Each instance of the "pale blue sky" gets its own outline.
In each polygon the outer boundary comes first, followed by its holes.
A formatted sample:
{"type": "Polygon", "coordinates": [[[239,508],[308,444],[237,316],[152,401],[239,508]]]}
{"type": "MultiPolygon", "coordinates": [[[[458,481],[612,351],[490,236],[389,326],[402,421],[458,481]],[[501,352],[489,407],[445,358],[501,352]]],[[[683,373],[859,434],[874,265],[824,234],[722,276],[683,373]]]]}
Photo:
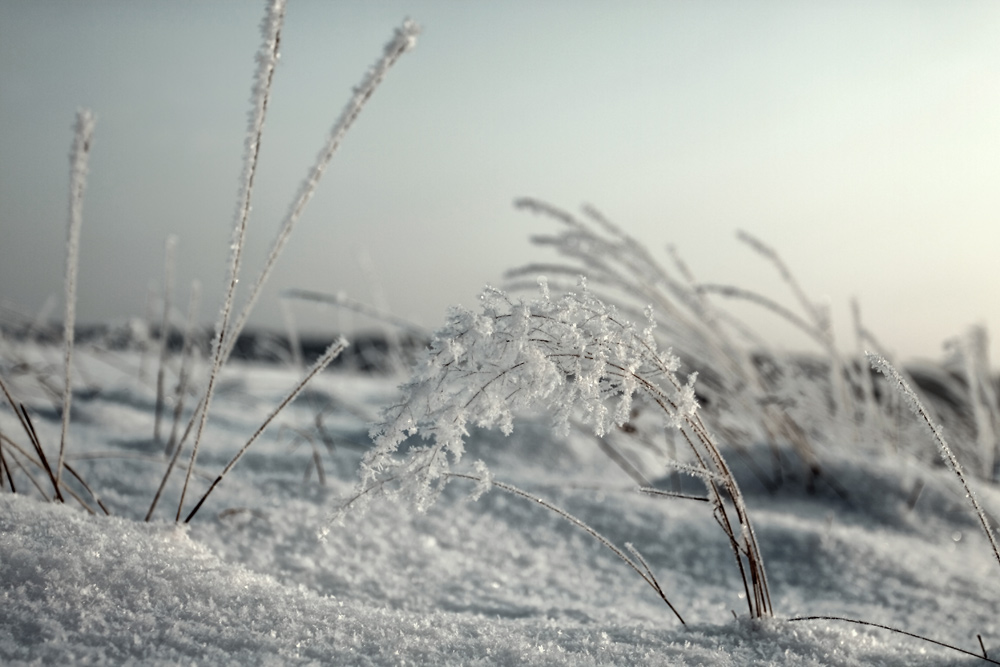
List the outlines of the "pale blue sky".
{"type": "MultiPolygon", "coordinates": [[[[533,195],[570,209],[589,201],[656,250],[674,242],[700,279],[758,289],[792,303],[767,267],[734,239],[743,227],[778,248],[810,294],[832,302],[843,349],[849,347],[849,298],[858,295],[869,327],[896,353],[937,357],[942,340],[982,321],[1000,338],[996,268],[1000,233],[1000,4],[993,2],[307,2],[291,0],[261,158],[244,278],[252,278],[283,214],[355,83],[405,16],[425,27],[417,47],[393,70],[347,139],[286,249],[258,311],[258,323],[279,325],[276,292],[287,286],[346,294],[370,302],[380,290],[393,311],[434,328],[452,302],[471,305],[484,283],[499,283],[504,268],[550,256],[528,245],[528,233],[549,228],[510,207],[515,196],[533,195]],[[367,255],[378,285],[360,260],[367,255]]],[[[161,280],[164,239],[179,235],[179,290],[198,277],[206,288],[202,317],[211,323],[221,297],[262,4],[233,2],[0,2],[0,301],[34,313],[51,293],[61,297],[71,128],[76,107],[90,107],[98,117],[82,231],[79,319],[95,322],[142,314],[148,282],[161,280]]],[[[327,312],[299,307],[298,319],[309,328],[330,329],[338,319],[327,312]]],[[[787,328],[765,317],[761,327],[776,339],[797,345],[787,328]]]]}

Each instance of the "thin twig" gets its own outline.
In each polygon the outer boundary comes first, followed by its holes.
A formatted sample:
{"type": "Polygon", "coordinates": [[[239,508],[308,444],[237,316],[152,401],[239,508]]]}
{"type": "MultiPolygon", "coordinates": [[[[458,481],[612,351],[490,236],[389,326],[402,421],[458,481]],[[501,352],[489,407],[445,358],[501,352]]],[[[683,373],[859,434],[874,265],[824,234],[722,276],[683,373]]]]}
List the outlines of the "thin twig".
{"type": "Polygon", "coordinates": [[[236,464],[282,410],[295,399],[312,379],[316,375],[326,368],[348,345],[346,339],[342,338],[329,346],[326,352],[313,366],[306,375],[286,396],[270,414],[241,449],[230,461],[219,475],[212,483],[184,521],[184,523],[189,523],[212,492],[225,476],[236,464]]]}
{"type": "MultiPolygon", "coordinates": [[[[1000,662],[988,658],[985,654],[985,648],[983,649],[984,655],[980,655],[953,645],[910,632],[882,624],[866,621],[844,617],[830,616],[807,616],[805,617],[797,617],[786,619],[790,621],[829,620],[846,622],[864,626],[874,627],[917,639],[968,655],[990,663],[1000,665],[1000,662]]],[[[980,639],[980,645],[982,645],[981,638],[980,639]]]]}

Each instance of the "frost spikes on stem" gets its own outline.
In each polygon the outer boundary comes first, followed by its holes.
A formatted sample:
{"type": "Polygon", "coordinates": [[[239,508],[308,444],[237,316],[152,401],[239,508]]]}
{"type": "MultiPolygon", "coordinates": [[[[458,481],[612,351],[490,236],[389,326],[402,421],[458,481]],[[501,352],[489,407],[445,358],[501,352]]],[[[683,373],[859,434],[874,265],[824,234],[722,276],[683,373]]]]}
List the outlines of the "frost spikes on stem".
{"type": "Polygon", "coordinates": [[[318,359],[302,379],[272,411],[261,425],[216,478],[183,522],[189,523],[207,499],[210,494],[242,457],[253,443],[258,439],[281,411],[296,398],[311,380],[328,366],[348,345],[347,340],[342,337],[329,346],[323,356],[318,359]]]}
{"type": "Polygon", "coordinates": [[[976,512],[983,530],[990,544],[996,560],[1000,565],[1000,550],[990,523],[976,495],[970,486],[961,466],[953,451],[946,441],[940,426],[932,420],[927,410],[909,384],[896,369],[881,355],[871,352],[865,352],[873,368],[883,374],[906,401],[911,411],[927,425],[938,445],[943,461],[956,474],[965,490],[966,495],[976,512]]]}
{"type": "Polygon", "coordinates": [[[175,518],[179,521],[191,475],[195,465],[201,439],[205,428],[217,377],[225,360],[225,342],[239,273],[247,226],[254,180],[259,157],[260,143],[270,95],[280,42],[280,34],[285,12],[285,0],[271,0],[261,28],[264,39],[257,55],[258,67],[253,86],[252,107],[248,131],[240,196],[238,200],[233,233],[232,247],[225,299],[220,310],[213,341],[213,362],[203,400],[202,411],[175,518]]]}
{"type": "Polygon", "coordinates": [[[65,381],[63,395],[60,447],[55,476],[55,492],[61,501],[62,496],[59,488],[64,462],[72,399],[72,361],[74,341],[76,296],[79,254],[80,231],[82,223],[83,199],[87,181],[89,157],[96,120],[90,110],[80,109],[76,116],[74,139],[70,155],[70,183],[69,216],[67,231],[67,250],[65,272],[64,360],[65,381]]]}
{"type": "Polygon", "coordinates": [[[331,129],[329,137],[302,184],[280,227],[264,265],[226,342],[224,360],[231,353],[239,333],[245,324],[276,262],[294,227],[314,193],[325,171],[344,138],[365,105],[383,80],[387,73],[403,54],[413,48],[420,30],[418,25],[407,19],[395,32],[393,38],[385,45],[382,57],[368,71],[363,79],[354,89],[352,97],[331,129]]]}

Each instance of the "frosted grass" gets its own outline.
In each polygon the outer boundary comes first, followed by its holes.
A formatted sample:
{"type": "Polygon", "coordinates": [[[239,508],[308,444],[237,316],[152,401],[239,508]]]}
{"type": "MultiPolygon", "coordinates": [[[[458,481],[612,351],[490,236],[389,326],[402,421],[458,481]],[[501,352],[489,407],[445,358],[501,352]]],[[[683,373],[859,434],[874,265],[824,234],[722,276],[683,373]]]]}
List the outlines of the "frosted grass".
{"type": "Polygon", "coordinates": [[[90,152],[96,120],[90,110],[79,110],[77,114],[74,135],[74,140],[70,156],[70,183],[69,218],[67,234],[65,280],[64,349],[64,382],[62,400],[62,425],[59,451],[55,474],[54,493],[62,500],[60,489],[67,445],[72,403],[72,368],[76,314],[76,295],[79,258],[80,233],[83,217],[83,199],[86,187],[90,152]]]}

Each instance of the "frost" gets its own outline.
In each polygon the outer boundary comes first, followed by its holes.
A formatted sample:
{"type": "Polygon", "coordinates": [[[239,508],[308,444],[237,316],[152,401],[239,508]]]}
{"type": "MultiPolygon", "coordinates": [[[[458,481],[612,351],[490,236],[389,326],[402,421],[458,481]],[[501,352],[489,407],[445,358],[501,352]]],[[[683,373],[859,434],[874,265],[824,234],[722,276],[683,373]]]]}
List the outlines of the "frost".
{"type": "Polygon", "coordinates": [[[483,461],[479,460],[473,466],[475,474],[478,476],[479,480],[474,489],[470,499],[477,500],[484,494],[491,490],[493,483],[493,476],[483,461]]]}
{"type": "Polygon", "coordinates": [[[635,393],[644,393],[665,411],[669,422],[677,427],[692,418],[697,408],[694,391],[695,373],[683,385],[673,373],[680,363],[671,353],[659,353],[647,329],[641,331],[588,291],[553,298],[542,281],[539,299],[515,300],[502,291],[488,287],[480,295],[480,313],[455,307],[403,389],[403,400],[385,411],[371,433],[375,446],[364,458],[358,496],[368,496],[374,489],[390,495],[405,495],[419,508],[428,508],[449,478],[453,466],[461,462],[469,426],[499,430],[507,435],[512,434],[516,412],[530,407],[548,409],[556,432],[566,433],[571,423],[589,426],[598,437],[628,422],[635,393]],[[429,443],[399,456],[398,449],[404,440],[418,434],[429,443]]]}

